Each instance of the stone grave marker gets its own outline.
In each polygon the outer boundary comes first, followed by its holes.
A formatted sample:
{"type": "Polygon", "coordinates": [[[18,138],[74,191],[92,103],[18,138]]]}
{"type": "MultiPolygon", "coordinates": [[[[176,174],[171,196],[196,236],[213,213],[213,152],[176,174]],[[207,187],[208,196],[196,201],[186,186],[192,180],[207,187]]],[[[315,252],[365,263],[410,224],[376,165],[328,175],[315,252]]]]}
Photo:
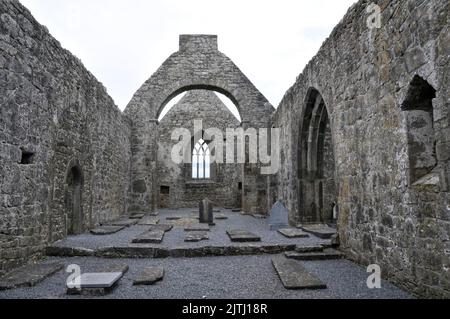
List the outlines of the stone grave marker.
{"type": "Polygon", "coordinates": [[[288,211],[284,205],[279,201],[277,201],[272,208],[271,211],[269,219],[270,230],[275,231],[289,227],[289,223],[288,218],[289,220],[289,215],[288,211]]]}
{"type": "Polygon", "coordinates": [[[202,224],[206,224],[213,225],[214,223],[213,205],[211,201],[208,199],[204,199],[204,200],[200,202],[199,215],[200,223],[202,224]]]}

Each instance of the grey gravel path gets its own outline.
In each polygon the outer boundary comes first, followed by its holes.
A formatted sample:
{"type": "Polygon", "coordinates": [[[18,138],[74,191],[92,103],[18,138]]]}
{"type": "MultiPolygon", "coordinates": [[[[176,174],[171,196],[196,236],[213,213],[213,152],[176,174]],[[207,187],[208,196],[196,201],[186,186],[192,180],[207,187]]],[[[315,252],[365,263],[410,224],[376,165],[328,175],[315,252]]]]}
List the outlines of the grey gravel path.
{"type": "MultiPolygon", "coordinates": [[[[207,245],[247,245],[245,244],[231,243],[230,239],[226,233],[227,230],[244,230],[252,232],[261,237],[261,244],[295,244],[308,245],[315,244],[328,243],[331,241],[320,239],[311,235],[311,238],[299,239],[290,239],[283,236],[275,231],[270,231],[268,223],[266,219],[258,219],[251,216],[244,216],[239,213],[232,213],[231,210],[222,210],[222,213],[229,217],[227,220],[215,220],[216,226],[211,227],[209,234],[209,240],[195,243],[185,243],[186,232],[184,231],[184,227],[176,227],[171,231],[166,233],[163,241],[160,247],[168,248],[173,247],[199,247],[207,245]]],[[[55,244],[56,246],[71,247],[80,247],[92,249],[96,249],[104,247],[118,246],[123,247],[131,244],[132,239],[147,231],[151,226],[141,226],[137,225],[125,229],[113,235],[101,236],[95,236],[90,234],[86,234],[70,237],[55,244]]],[[[160,210],[160,224],[168,223],[167,217],[179,216],[190,217],[194,215],[193,209],[183,209],[179,210],[160,210]]]]}
{"type": "MultiPolygon", "coordinates": [[[[388,283],[384,282],[381,290],[369,290],[366,285],[367,275],[364,269],[348,261],[343,260],[335,261],[304,262],[305,267],[328,285],[328,290],[306,291],[298,291],[286,290],[282,285],[271,263],[272,256],[248,256],[243,257],[220,257],[185,259],[125,259],[111,260],[85,257],[81,258],[49,258],[45,262],[63,262],[66,266],[70,264],[79,264],[83,272],[92,272],[103,268],[107,265],[124,263],[130,266],[130,270],[124,277],[112,294],[100,298],[138,299],[247,299],[251,298],[260,299],[294,299],[361,298],[366,299],[381,298],[385,299],[412,298],[408,294],[388,283]],[[151,267],[165,267],[165,279],[153,286],[133,286],[133,280],[138,277],[144,268],[151,267]]],[[[33,288],[0,291],[0,299],[7,298],[45,299],[50,298],[84,298],[79,296],[69,296],[65,294],[64,284],[68,275],[63,270],[33,288]]]]}

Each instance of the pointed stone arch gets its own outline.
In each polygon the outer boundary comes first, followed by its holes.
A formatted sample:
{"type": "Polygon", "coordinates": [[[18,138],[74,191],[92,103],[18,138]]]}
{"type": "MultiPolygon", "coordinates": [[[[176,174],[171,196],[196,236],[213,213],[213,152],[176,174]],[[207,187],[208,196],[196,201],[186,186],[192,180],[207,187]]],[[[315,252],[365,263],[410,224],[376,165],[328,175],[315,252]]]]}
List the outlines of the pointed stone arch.
{"type": "MultiPolygon", "coordinates": [[[[154,194],[158,191],[154,186],[158,184],[156,179],[157,161],[157,132],[158,118],[167,103],[176,96],[185,91],[202,89],[215,91],[225,95],[235,104],[240,114],[243,126],[255,128],[266,128],[275,109],[242,72],[229,58],[218,50],[217,36],[211,35],[181,35],[179,51],[171,55],[153,75],[142,86],[136,93],[126,108],[125,113],[132,121],[132,187],[130,196],[131,202],[129,207],[130,211],[147,211],[156,209],[154,194]]],[[[260,204],[256,203],[247,203],[249,207],[261,213],[265,211],[265,207],[259,208],[260,204]]],[[[246,193],[257,192],[259,188],[265,188],[264,185],[249,185],[246,193]]]]}
{"type": "Polygon", "coordinates": [[[333,208],[337,199],[337,188],[335,182],[335,156],[331,122],[327,106],[322,96],[318,90],[314,88],[309,88],[302,112],[299,131],[298,162],[299,193],[298,197],[299,205],[299,218],[301,222],[330,222],[334,219],[333,212],[333,208]]]}
{"type": "Polygon", "coordinates": [[[83,233],[84,229],[83,200],[82,195],[83,197],[84,176],[82,168],[78,160],[74,159],[67,165],[65,185],[66,184],[65,204],[66,214],[66,235],[74,235],[83,233]]]}

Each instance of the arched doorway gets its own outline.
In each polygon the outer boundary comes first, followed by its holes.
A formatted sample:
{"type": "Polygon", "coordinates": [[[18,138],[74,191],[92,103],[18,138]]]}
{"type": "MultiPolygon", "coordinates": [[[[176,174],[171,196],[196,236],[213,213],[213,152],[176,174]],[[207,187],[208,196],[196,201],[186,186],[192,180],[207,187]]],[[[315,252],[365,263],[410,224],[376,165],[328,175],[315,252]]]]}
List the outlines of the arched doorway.
{"type": "Polygon", "coordinates": [[[337,188],[335,182],[335,161],[333,140],[330,120],[325,103],[320,93],[316,89],[311,89],[308,94],[300,126],[299,159],[299,206],[300,222],[307,223],[315,223],[320,222],[325,223],[332,222],[336,216],[334,216],[334,210],[337,200],[337,188]]]}
{"type": "Polygon", "coordinates": [[[66,227],[67,235],[72,235],[81,234],[83,231],[83,224],[82,201],[83,179],[81,168],[77,165],[71,165],[67,175],[66,184],[67,182],[66,201],[66,227]]]}

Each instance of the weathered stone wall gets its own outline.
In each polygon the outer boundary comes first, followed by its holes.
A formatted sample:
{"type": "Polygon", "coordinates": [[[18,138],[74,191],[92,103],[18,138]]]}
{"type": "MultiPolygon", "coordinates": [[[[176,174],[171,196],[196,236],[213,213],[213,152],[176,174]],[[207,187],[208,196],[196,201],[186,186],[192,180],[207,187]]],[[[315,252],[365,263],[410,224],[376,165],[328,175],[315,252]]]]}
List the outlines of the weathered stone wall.
{"type": "Polygon", "coordinates": [[[85,69],[80,61],[62,47],[31,15],[17,0],[1,0],[0,5],[0,274],[38,257],[47,244],[66,237],[71,208],[66,206],[73,194],[68,184],[73,180],[70,176],[72,169],[76,170],[81,191],[78,195],[80,200],[77,232],[85,231],[102,221],[111,220],[125,213],[129,187],[130,165],[130,124],[117,108],[103,86],[85,69]]]}
{"type": "MultiPolygon", "coordinates": [[[[242,170],[240,164],[221,164],[217,163],[212,165],[212,174],[210,180],[192,180],[192,168],[190,164],[176,164],[172,161],[171,154],[173,146],[178,142],[171,140],[172,132],[178,128],[185,128],[191,131],[192,136],[194,136],[194,120],[201,120],[204,131],[213,128],[218,128],[222,133],[225,140],[227,128],[233,129],[241,127],[239,122],[216,95],[213,91],[192,90],[188,92],[171,110],[158,125],[158,163],[159,199],[160,207],[173,208],[198,207],[200,201],[206,198],[210,199],[216,207],[241,207],[239,184],[242,180],[241,174],[242,170]]],[[[226,141],[224,141],[223,155],[226,155],[226,141]]]]}
{"type": "Polygon", "coordinates": [[[450,98],[449,91],[450,31],[449,22],[450,2],[446,0],[381,0],[375,1],[382,9],[382,25],[380,29],[368,29],[366,8],[372,1],[362,0],[353,6],[286,94],[274,118],[275,125],[282,127],[282,170],[277,177],[277,196],[286,202],[293,223],[301,220],[298,183],[300,144],[299,130],[309,90],[313,88],[320,92],[330,115],[336,167],[335,173],[339,210],[339,230],[343,249],[354,259],[363,264],[378,264],[382,267],[383,275],[409,291],[425,297],[450,297],[450,245],[450,196],[449,192],[450,166],[450,98]],[[430,84],[437,93],[432,101],[433,107],[434,135],[436,164],[421,181],[413,184],[410,178],[413,168],[410,159],[416,147],[424,153],[428,148],[429,135],[408,148],[408,139],[414,138],[415,130],[428,124],[416,120],[416,125],[409,126],[409,115],[403,106],[409,95],[418,94],[414,84],[410,93],[410,85],[416,75],[430,84]]]}

